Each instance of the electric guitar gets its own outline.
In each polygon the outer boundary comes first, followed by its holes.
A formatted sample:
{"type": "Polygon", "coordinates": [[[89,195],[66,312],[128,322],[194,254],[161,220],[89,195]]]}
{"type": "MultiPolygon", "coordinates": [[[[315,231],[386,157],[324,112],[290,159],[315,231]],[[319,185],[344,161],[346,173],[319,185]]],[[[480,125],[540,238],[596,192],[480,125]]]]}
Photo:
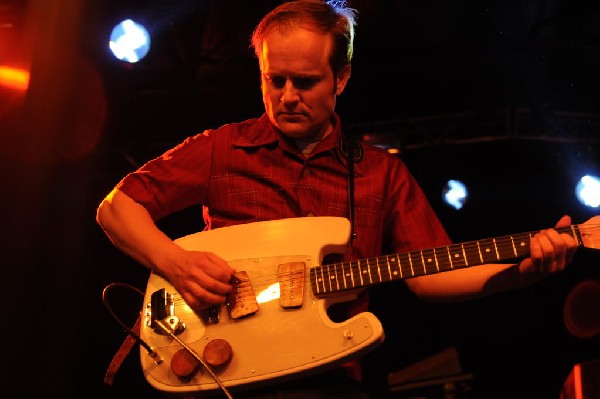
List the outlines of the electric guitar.
{"type": "MultiPolygon", "coordinates": [[[[151,273],[145,294],[140,337],[153,351],[141,347],[141,364],[147,382],[159,391],[172,395],[205,397],[224,393],[230,398],[229,389],[263,385],[311,374],[343,364],[372,350],[384,341],[384,332],[380,321],[370,312],[360,313],[342,322],[332,322],[326,311],[333,303],[352,300],[364,288],[381,283],[523,257],[529,255],[529,241],[536,232],[531,232],[349,262],[319,265],[326,254],[345,252],[350,235],[350,224],[347,219],[338,217],[306,217],[243,224],[193,234],[177,239],[176,243],[186,250],[211,251],[229,262],[236,270],[234,289],[225,305],[200,312],[193,312],[168,281],[156,273],[151,273]],[[230,353],[224,363],[213,366],[205,362],[206,351],[213,342],[226,343],[230,353]],[[201,364],[190,374],[175,373],[174,359],[183,349],[201,364]]],[[[574,236],[579,246],[600,249],[600,216],[595,216],[585,223],[556,230],[574,236]]]]}

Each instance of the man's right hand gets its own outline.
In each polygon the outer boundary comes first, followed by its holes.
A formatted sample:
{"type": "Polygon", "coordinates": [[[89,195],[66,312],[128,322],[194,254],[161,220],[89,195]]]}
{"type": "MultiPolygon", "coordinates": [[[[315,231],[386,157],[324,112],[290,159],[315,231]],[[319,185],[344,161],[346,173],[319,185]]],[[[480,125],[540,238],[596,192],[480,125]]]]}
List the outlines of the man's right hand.
{"type": "Polygon", "coordinates": [[[232,289],[231,281],[236,271],[221,258],[211,252],[193,251],[182,250],[163,270],[164,275],[179,293],[187,304],[193,309],[197,311],[210,306],[224,303],[228,294],[232,289]]]}

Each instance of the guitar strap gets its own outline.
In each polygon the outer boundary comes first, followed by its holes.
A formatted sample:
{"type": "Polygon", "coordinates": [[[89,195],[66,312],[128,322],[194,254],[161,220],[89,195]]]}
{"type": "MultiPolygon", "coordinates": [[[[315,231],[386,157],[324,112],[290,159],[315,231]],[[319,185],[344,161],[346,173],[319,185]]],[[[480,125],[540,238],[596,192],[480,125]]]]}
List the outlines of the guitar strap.
{"type": "Polygon", "coordinates": [[[354,164],[358,162],[362,159],[362,148],[359,143],[354,140],[353,139],[342,134],[340,140],[340,147],[342,154],[346,157],[348,164],[348,180],[347,184],[348,188],[349,214],[349,218],[351,225],[351,240],[355,239],[357,235],[354,222],[354,164]]]}
{"type": "MultiPolygon", "coordinates": [[[[124,341],[113,357],[113,358],[109,365],[104,379],[104,383],[109,386],[112,386],[115,375],[118,370],[127,356],[130,352],[136,342],[136,340],[132,334],[127,334],[127,335],[124,341]]],[[[137,319],[131,331],[138,336],[140,332],[141,314],[137,319]]]]}

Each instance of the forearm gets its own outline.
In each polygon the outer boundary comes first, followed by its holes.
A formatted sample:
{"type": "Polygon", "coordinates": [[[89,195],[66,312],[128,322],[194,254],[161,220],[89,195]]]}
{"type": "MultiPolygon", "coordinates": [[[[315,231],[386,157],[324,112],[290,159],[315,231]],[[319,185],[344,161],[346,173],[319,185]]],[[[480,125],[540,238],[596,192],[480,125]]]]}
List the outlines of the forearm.
{"type": "Polygon", "coordinates": [[[144,207],[134,201],[129,196],[115,189],[101,203],[97,211],[97,221],[114,245],[126,254],[138,262],[154,271],[162,272],[164,267],[169,263],[168,259],[176,257],[178,253],[182,251],[175,243],[158,228],[144,207]]]}
{"type": "Polygon", "coordinates": [[[473,299],[500,292],[523,287],[524,283],[521,277],[518,264],[488,264],[477,266],[408,279],[406,282],[410,289],[421,299],[428,302],[455,302],[473,299]]]}

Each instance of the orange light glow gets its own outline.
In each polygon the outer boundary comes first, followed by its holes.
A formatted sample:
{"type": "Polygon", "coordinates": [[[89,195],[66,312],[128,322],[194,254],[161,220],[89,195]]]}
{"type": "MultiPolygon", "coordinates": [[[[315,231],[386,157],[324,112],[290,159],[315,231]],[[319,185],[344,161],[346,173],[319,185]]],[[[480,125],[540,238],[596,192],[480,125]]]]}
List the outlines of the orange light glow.
{"type": "Polygon", "coordinates": [[[28,87],[29,83],[29,72],[25,70],[6,66],[0,66],[0,85],[7,88],[22,91],[26,91],[28,87]]]}

